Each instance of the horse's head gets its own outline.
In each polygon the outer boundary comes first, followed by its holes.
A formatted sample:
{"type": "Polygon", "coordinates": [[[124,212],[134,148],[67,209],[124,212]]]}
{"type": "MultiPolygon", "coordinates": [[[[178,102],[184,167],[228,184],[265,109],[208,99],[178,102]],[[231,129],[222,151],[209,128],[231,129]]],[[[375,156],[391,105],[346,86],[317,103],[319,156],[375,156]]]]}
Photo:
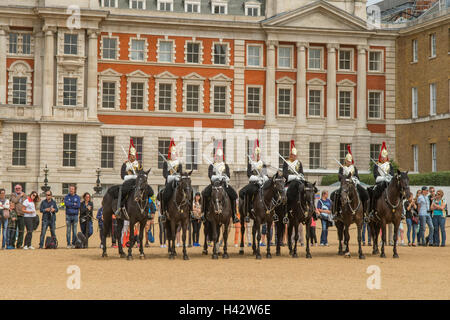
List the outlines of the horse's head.
{"type": "Polygon", "coordinates": [[[350,174],[346,176],[340,175],[341,190],[340,191],[341,204],[344,205],[350,202],[354,193],[355,191],[356,193],[356,186],[352,178],[351,179],[351,174],[350,174]]]}
{"type": "Polygon", "coordinates": [[[402,198],[405,199],[409,198],[410,193],[409,182],[408,171],[404,172],[399,171],[397,168],[397,172],[394,178],[396,181],[398,189],[401,194],[402,198]]]}
{"type": "Polygon", "coordinates": [[[304,184],[302,190],[303,200],[305,204],[305,214],[307,211],[308,215],[308,216],[312,216],[315,212],[315,203],[314,205],[315,195],[318,190],[316,187],[316,182],[312,183],[308,182],[309,181],[304,181],[304,184]]]}
{"type": "Polygon", "coordinates": [[[148,174],[150,173],[151,169],[147,171],[141,170],[137,172],[136,185],[135,189],[134,196],[135,201],[138,201],[143,200],[145,191],[147,190],[148,182],[148,174]]]}
{"type": "Polygon", "coordinates": [[[226,194],[223,183],[219,181],[215,181],[212,187],[211,194],[211,202],[213,206],[215,214],[220,214],[222,213],[224,204],[226,200],[226,194]]]}
{"type": "Polygon", "coordinates": [[[189,200],[192,194],[191,177],[191,175],[193,171],[192,169],[190,172],[185,172],[181,173],[179,185],[178,186],[179,190],[189,196],[189,200]]]}
{"type": "Polygon", "coordinates": [[[280,171],[276,171],[278,172],[271,178],[271,185],[276,194],[278,199],[281,200],[282,204],[285,204],[287,200],[286,192],[285,187],[285,179],[280,171]]]}

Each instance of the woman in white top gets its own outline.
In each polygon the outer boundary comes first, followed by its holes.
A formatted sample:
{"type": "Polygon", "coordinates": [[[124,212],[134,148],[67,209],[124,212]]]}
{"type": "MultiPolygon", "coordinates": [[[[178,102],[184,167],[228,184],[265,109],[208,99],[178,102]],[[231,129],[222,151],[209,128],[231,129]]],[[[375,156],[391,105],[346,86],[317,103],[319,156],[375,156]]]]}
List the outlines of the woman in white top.
{"type": "Polygon", "coordinates": [[[31,246],[32,238],[32,232],[34,231],[35,223],[36,215],[37,217],[36,210],[36,205],[39,201],[39,197],[37,192],[33,191],[27,199],[23,202],[24,222],[27,231],[25,239],[25,244],[23,249],[27,250],[28,249],[35,249],[31,246]]]}

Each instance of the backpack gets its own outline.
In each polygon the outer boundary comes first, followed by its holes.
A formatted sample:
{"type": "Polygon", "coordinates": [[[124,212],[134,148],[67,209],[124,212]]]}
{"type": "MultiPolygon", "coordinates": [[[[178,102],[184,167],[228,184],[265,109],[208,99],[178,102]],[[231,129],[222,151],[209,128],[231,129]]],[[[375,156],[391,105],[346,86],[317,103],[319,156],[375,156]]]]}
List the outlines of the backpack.
{"type": "Polygon", "coordinates": [[[56,237],[47,236],[45,242],[45,249],[56,249],[58,245],[58,241],[57,241],[56,237]]]}

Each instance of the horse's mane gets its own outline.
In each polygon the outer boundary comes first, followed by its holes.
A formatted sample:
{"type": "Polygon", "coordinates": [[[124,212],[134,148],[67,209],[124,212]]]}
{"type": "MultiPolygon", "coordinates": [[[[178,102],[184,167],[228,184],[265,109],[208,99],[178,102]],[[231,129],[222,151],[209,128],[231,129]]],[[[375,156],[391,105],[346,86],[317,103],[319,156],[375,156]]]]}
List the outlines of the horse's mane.
{"type": "Polygon", "coordinates": [[[272,181],[270,178],[269,180],[265,182],[262,188],[264,189],[262,190],[266,190],[271,187],[272,183],[272,181]]]}
{"type": "Polygon", "coordinates": [[[120,185],[114,185],[110,187],[109,187],[106,193],[110,195],[114,198],[117,198],[119,194],[119,191],[120,185]]]}

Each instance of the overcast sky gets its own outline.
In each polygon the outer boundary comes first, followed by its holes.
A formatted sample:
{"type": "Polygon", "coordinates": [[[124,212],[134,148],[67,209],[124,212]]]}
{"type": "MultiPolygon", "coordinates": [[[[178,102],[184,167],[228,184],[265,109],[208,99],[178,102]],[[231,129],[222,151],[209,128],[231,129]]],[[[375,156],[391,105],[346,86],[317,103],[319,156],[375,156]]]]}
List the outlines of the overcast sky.
{"type": "Polygon", "coordinates": [[[382,0],[368,0],[367,2],[367,6],[369,6],[376,3],[380,2],[382,0]]]}

